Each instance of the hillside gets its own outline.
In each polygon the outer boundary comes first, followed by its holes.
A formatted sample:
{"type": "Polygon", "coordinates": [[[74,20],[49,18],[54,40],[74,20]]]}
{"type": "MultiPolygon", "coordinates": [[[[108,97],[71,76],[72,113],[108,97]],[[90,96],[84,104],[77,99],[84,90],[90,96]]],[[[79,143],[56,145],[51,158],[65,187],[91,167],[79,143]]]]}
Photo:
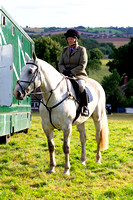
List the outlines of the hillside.
{"type": "MultiPolygon", "coordinates": [[[[95,28],[88,28],[81,26],[77,26],[79,27],[73,27],[76,29],[80,32],[81,36],[88,38],[101,38],[118,37],[128,37],[128,38],[133,36],[133,27],[126,27],[128,28],[120,27],[121,28],[116,27],[112,27],[102,28],[103,27],[95,28]]],[[[26,27],[27,28],[23,28],[29,35],[33,36],[44,35],[46,36],[54,34],[64,33],[68,29],[67,27],[63,28],[57,27],[50,27],[48,28],[44,27],[40,28],[36,28],[26,27]]]]}
{"type": "MultiPolygon", "coordinates": [[[[124,27],[119,28],[115,27],[101,28],[102,27],[96,28],[84,28],[86,27],[79,26],[74,28],[77,29],[82,37],[84,38],[88,38],[97,40],[98,42],[102,42],[106,43],[109,42],[113,43],[116,47],[117,48],[125,44],[128,44],[130,40],[130,37],[133,37],[133,29],[132,27],[122,28],[124,27]]],[[[39,28],[35,28],[25,27],[27,28],[23,28],[28,34],[31,37],[39,37],[43,35],[44,36],[48,36],[56,34],[65,33],[68,28],[51,27],[47,28],[45,27],[39,28]]]]}

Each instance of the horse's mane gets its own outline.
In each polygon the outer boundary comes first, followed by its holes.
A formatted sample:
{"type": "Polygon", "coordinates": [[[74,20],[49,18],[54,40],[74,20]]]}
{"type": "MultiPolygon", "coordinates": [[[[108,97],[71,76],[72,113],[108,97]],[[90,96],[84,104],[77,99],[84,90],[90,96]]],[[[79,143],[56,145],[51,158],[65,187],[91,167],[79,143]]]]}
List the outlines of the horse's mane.
{"type": "Polygon", "coordinates": [[[40,63],[42,70],[49,73],[49,72],[52,73],[57,74],[55,73],[60,74],[52,65],[43,60],[37,58],[37,61],[40,63]]]}

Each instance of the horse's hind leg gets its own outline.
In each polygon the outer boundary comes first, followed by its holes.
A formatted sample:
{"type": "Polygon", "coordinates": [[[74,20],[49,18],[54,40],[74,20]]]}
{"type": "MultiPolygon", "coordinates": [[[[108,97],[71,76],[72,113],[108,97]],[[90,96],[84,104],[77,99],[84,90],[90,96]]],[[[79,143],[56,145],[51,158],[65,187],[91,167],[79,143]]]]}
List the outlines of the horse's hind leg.
{"type": "Polygon", "coordinates": [[[96,160],[95,162],[101,164],[101,160],[100,162],[101,156],[100,147],[101,137],[100,133],[101,129],[101,125],[100,121],[96,122],[95,121],[96,135],[97,147],[96,160]]]}
{"type": "Polygon", "coordinates": [[[86,165],[85,161],[86,163],[86,135],[84,123],[83,123],[79,125],[77,125],[77,128],[80,133],[80,139],[82,148],[81,155],[81,164],[86,165]]]}
{"type": "Polygon", "coordinates": [[[96,132],[97,149],[96,159],[96,163],[101,163],[100,161],[101,155],[100,150],[104,150],[108,148],[108,135],[109,133],[108,124],[106,112],[105,106],[103,106],[103,109],[99,112],[100,109],[96,109],[92,116],[92,117],[94,121],[96,132]]]}
{"type": "Polygon", "coordinates": [[[95,125],[96,135],[97,146],[96,161],[94,162],[101,164],[101,160],[100,162],[101,156],[100,147],[101,135],[100,134],[102,125],[100,120],[96,117],[94,117],[94,114],[92,117],[95,125]]]}

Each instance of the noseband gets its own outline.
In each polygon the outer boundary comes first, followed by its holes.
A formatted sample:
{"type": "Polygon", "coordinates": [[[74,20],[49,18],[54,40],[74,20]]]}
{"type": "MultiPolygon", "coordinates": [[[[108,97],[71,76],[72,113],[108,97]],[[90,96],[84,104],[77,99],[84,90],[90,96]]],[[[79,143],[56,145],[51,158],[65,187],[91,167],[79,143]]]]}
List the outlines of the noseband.
{"type": "Polygon", "coordinates": [[[27,64],[34,65],[37,67],[34,73],[33,74],[33,75],[30,81],[18,80],[17,83],[20,87],[24,95],[26,94],[25,91],[30,85],[32,83],[34,83],[34,90],[36,88],[35,85],[35,79],[38,73],[38,65],[34,63],[30,63],[28,62],[27,61],[26,66],[27,64]],[[21,84],[21,82],[28,83],[28,84],[27,88],[24,89],[21,84]]]}

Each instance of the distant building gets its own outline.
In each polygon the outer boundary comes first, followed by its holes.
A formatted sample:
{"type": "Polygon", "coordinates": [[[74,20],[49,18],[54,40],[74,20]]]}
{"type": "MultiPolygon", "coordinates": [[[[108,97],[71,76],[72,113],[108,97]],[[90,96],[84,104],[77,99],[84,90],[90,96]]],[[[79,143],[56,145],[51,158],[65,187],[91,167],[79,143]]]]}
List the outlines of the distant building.
{"type": "Polygon", "coordinates": [[[128,82],[128,76],[125,76],[124,79],[124,83],[121,87],[122,90],[124,91],[126,89],[128,82]]]}

